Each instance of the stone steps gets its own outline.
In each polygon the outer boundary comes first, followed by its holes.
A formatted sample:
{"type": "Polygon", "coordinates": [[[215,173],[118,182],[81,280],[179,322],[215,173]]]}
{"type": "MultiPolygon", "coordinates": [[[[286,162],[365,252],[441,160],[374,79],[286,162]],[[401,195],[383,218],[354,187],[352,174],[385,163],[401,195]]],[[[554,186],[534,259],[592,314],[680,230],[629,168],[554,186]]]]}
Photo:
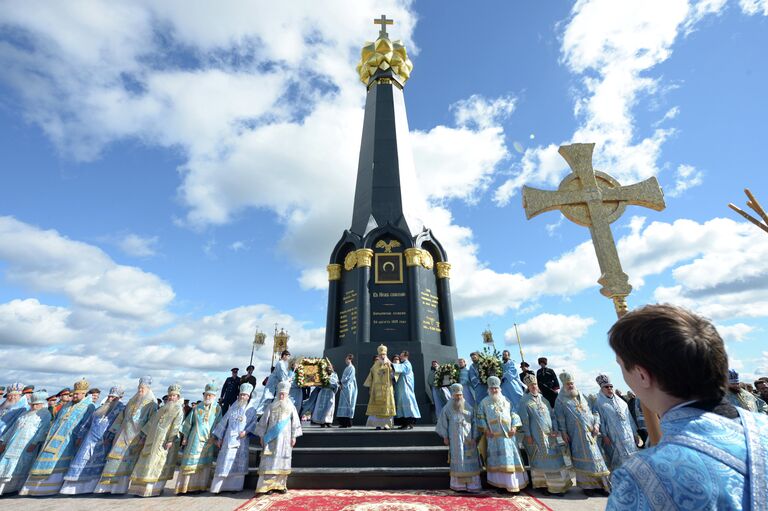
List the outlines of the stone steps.
{"type": "MultiPolygon", "coordinates": [[[[431,426],[423,426],[408,430],[379,431],[358,427],[342,429],[305,426],[293,450],[292,469],[288,482],[289,488],[320,489],[435,489],[447,488],[449,482],[448,449],[431,426]]],[[[245,483],[250,487],[256,487],[261,448],[255,439],[250,446],[250,472],[245,483]]]]}

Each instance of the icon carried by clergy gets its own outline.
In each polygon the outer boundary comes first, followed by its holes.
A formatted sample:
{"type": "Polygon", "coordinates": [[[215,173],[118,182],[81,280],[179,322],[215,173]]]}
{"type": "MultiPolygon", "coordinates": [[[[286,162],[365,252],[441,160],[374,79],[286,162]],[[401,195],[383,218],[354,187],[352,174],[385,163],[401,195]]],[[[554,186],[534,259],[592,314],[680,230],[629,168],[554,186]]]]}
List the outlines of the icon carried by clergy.
{"type": "Polygon", "coordinates": [[[403,283],[403,274],[402,253],[375,253],[375,284],[399,284],[403,283]]]}

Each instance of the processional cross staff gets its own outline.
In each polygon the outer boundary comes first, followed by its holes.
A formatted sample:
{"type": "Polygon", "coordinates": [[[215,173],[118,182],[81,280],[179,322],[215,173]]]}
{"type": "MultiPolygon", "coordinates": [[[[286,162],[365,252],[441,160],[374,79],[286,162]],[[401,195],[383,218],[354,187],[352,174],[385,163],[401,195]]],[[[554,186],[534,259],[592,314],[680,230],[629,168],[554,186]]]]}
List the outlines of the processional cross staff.
{"type": "MultiPolygon", "coordinates": [[[[602,287],[599,292],[613,301],[617,315],[620,319],[627,311],[626,298],[632,290],[628,277],[622,268],[610,224],[620,218],[628,205],[637,205],[660,211],[665,208],[663,193],[656,178],[652,177],[635,184],[624,186],[608,174],[593,169],[592,160],[595,143],[559,146],[559,152],[572,170],[561,182],[557,191],[546,191],[524,186],[522,190],[523,204],[528,220],[543,212],[558,210],[571,221],[589,228],[601,272],[598,282],[602,287]]],[[[651,441],[656,445],[661,437],[659,418],[641,403],[651,441]]]]}
{"type": "Polygon", "coordinates": [[[757,200],[753,195],[749,189],[745,189],[744,191],[748,198],[747,205],[749,207],[759,215],[762,221],[755,218],[753,216],[739,208],[732,203],[727,204],[730,208],[738,213],[746,219],[768,233],[768,216],[757,200]]]}

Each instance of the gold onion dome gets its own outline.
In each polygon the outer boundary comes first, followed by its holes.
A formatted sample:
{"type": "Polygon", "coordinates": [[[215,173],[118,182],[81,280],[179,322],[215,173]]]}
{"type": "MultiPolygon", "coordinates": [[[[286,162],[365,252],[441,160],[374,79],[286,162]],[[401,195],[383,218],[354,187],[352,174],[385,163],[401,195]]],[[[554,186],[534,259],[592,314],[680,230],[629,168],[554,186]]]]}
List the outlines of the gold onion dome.
{"type": "Polygon", "coordinates": [[[401,40],[391,41],[383,25],[378,38],[375,42],[366,42],[361,52],[361,58],[356,68],[362,82],[367,86],[374,75],[379,71],[386,71],[390,69],[401,78],[403,83],[407,81],[414,66],[407,55],[406,49],[401,40]]]}

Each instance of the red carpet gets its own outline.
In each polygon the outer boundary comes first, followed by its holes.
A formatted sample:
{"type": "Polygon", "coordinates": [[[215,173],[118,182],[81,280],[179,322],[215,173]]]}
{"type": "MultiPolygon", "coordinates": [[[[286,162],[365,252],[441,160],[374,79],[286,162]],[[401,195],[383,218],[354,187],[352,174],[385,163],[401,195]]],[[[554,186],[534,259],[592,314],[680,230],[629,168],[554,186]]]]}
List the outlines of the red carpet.
{"type": "Polygon", "coordinates": [[[366,491],[344,490],[290,490],[286,495],[275,494],[253,498],[237,509],[237,511],[503,511],[553,511],[537,499],[526,494],[505,496],[494,492],[483,492],[475,495],[461,494],[448,491],[366,491]]]}

